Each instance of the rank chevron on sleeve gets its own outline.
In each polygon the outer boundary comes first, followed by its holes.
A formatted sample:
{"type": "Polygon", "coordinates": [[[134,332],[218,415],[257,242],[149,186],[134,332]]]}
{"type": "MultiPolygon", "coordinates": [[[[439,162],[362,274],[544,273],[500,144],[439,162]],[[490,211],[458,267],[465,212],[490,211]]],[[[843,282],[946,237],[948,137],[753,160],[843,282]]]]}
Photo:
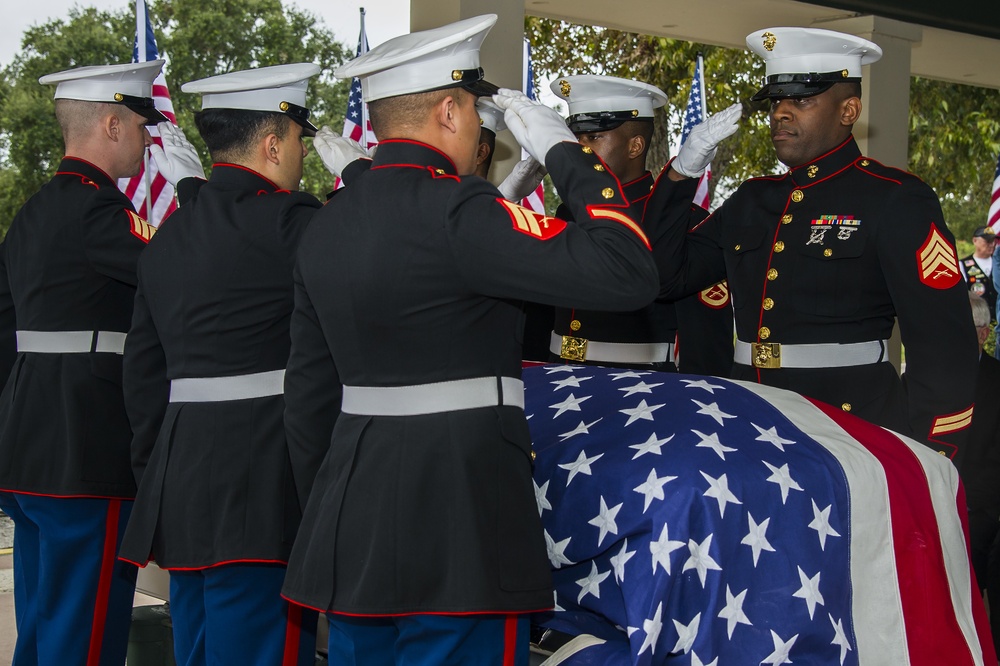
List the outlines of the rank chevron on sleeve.
{"type": "Polygon", "coordinates": [[[930,287],[937,289],[948,289],[958,283],[960,275],[957,257],[954,248],[940,232],[936,225],[932,224],[927,239],[917,252],[920,281],[930,287]]]}

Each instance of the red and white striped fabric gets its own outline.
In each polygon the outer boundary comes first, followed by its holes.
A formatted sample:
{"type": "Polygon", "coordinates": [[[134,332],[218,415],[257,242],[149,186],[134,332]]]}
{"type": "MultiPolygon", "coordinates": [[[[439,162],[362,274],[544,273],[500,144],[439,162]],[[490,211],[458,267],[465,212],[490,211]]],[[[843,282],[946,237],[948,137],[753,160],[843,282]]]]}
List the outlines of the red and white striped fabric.
{"type": "Polygon", "coordinates": [[[544,624],[562,632],[597,636],[601,642],[560,663],[650,666],[807,663],[816,666],[997,666],[983,604],[969,565],[964,495],[954,465],[925,446],[826,405],[780,389],[716,378],[574,366],[525,367],[525,412],[532,432],[536,495],[553,570],[556,610],[544,624]]]}
{"type": "MultiPolygon", "coordinates": [[[[527,38],[524,39],[523,64],[523,88],[527,97],[532,100],[536,99],[536,95],[533,76],[533,68],[530,53],[530,48],[527,38]]],[[[544,199],[544,189],[541,182],[534,191],[521,201],[521,205],[537,213],[544,215],[546,214],[544,199]]],[[[522,159],[529,157],[528,152],[522,149],[522,159]]]]}
{"type": "MultiPolygon", "coordinates": [[[[154,160],[149,159],[147,151],[143,166],[138,175],[131,178],[119,180],[119,187],[132,202],[138,214],[154,227],[158,227],[177,207],[174,188],[158,171],[154,160]]],[[[133,55],[133,62],[146,62],[160,58],[144,0],[136,0],[136,36],[133,55]]],[[[156,109],[165,115],[172,123],[176,124],[175,114],[164,74],[162,70],[153,83],[153,96],[156,109]]],[[[157,127],[148,127],[154,143],[162,145],[157,127]]]]}
{"type": "Polygon", "coordinates": [[[997,165],[993,182],[991,196],[991,200],[987,217],[987,226],[990,226],[996,233],[1000,233],[1000,156],[998,156],[997,165]]]}

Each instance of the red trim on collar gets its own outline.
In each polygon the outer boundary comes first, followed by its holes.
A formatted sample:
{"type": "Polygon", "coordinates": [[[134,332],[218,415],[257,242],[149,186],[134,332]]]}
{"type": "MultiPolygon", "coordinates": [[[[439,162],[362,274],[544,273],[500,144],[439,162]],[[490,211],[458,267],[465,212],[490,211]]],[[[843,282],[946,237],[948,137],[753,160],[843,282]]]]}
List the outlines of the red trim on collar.
{"type": "MultiPolygon", "coordinates": [[[[109,179],[113,183],[118,182],[102,169],[85,159],[69,155],[65,155],[62,160],[74,160],[86,164],[95,169],[109,179]]],[[[56,175],[59,175],[69,173],[73,175],[83,175],[73,172],[57,172],[56,175]]]]}
{"type": "Polygon", "coordinates": [[[386,139],[378,144],[382,145],[394,143],[405,143],[419,146],[427,148],[436,152],[446,159],[452,167],[457,173],[457,167],[451,158],[439,149],[431,145],[419,141],[408,139],[386,139]]]}
{"type": "Polygon", "coordinates": [[[233,168],[245,171],[254,175],[264,180],[275,188],[275,190],[282,190],[279,186],[265,176],[254,170],[242,165],[227,163],[213,163],[212,168],[219,166],[233,168]]]}

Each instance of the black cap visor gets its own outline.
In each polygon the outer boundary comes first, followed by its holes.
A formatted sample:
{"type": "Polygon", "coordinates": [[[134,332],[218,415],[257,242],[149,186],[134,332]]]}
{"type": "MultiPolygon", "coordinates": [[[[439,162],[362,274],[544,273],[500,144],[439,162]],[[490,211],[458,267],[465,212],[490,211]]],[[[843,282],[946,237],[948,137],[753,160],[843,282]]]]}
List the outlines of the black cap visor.
{"type": "Polygon", "coordinates": [[[636,115],[636,111],[630,110],[626,111],[616,111],[594,112],[574,114],[567,119],[567,125],[572,132],[576,133],[597,132],[608,131],[616,128],[629,121],[645,121],[652,122],[652,117],[640,117],[636,115]]]}
{"type": "Polygon", "coordinates": [[[282,101],[279,106],[282,112],[290,117],[303,128],[302,135],[308,137],[315,137],[318,130],[319,129],[308,120],[311,113],[309,109],[286,101],[282,101]]]}
{"type": "Polygon", "coordinates": [[[138,97],[116,93],[114,97],[114,103],[118,103],[123,105],[147,119],[146,126],[155,125],[161,122],[169,122],[168,118],[155,108],[155,104],[153,99],[148,97],[138,97]]]}
{"type": "Polygon", "coordinates": [[[749,101],[756,102],[767,99],[790,98],[802,98],[814,96],[824,92],[837,83],[846,82],[861,82],[861,77],[846,77],[846,70],[828,73],[782,74],[772,75],[766,78],[765,84],[749,101]]]}

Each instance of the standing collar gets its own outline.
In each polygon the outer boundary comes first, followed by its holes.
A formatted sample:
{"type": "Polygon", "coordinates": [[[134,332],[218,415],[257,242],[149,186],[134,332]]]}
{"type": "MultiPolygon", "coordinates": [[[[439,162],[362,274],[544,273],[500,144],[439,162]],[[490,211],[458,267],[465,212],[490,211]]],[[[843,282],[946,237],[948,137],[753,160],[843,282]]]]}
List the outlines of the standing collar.
{"type": "Polygon", "coordinates": [[[95,165],[79,157],[64,156],[57,171],[57,175],[66,174],[70,174],[82,176],[89,179],[99,186],[108,186],[117,187],[116,181],[110,177],[107,173],[95,165]]]}
{"type": "Polygon", "coordinates": [[[389,139],[379,143],[373,159],[372,169],[395,167],[431,168],[442,171],[448,175],[457,175],[457,168],[450,158],[438,149],[425,143],[407,139],[389,139]]]}
{"type": "Polygon", "coordinates": [[[654,183],[654,180],[651,173],[646,171],[641,177],[623,184],[621,188],[626,199],[630,204],[634,202],[650,195],[651,189],[654,183]]]}
{"type": "Polygon", "coordinates": [[[281,190],[281,188],[264,176],[250,168],[240,165],[228,163],[214,163],[211,174],[208,180],[212,183],[232,184],[248,190],[263,190],[269,193],[281,190]]]}
{"type": "Polygon", "coordinates": [[[825,179],[841,171],[856,161],[862,154],[852,134],[841,144],[830,151],[807,163],[792,168],[789,173],[794,183],[800,187],[805,187],[825,179]]]}

